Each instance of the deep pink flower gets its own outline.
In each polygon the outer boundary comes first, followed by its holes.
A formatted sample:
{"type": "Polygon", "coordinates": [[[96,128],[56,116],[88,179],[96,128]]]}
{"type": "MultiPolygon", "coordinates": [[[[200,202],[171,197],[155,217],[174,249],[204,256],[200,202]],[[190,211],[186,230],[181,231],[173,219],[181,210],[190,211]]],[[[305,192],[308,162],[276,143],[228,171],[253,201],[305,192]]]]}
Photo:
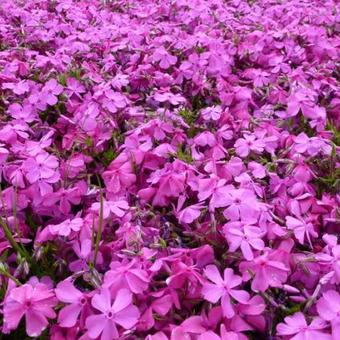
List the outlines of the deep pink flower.
{"type": "Polygon", "coordinates": [[[316,237],[318,236],[317,232],[315,231],[312,223],[308,222],[308,223],[301,219],[297,219],[293,217],[289,216],[286,216],[286,222],[288,229],[294,230],[293,231],[295,236],[301,245],[302,244],[303,244],[305,240],[306,237],[310,245],[312,245],[311,241],[311,237],[315,238],[316,237]]]}
{"type": "Polygon", "coordinates": [[[287,280],[289,269],[281,262],[275,259],[275,257],[267,250],[264,254],[259,256],[255,258],[250,262],[242,262],[240,265],[240,269],[243,274],[244,278],[249,278],[254,276],[251,285],[252,291],[265,291],[269,287],[280,287],[287,280]],[[249,274],[251,271],[252,275],[249,274]]]}
{"type": "Polygon", "coordinates": [[[172,55],[162,47],[160,47],[154,52],[153,57],[153,61],[158,62],[159,62],[159,66],[163,69],[166,69],[175,64],[176,64],[177,60],[177,57],[172,55]]]}
{"type": "Polygon", "coordinates": [[[83,219],[78,217],[73,219],[68,219],[57,225],[50,225],[48,226],[51,233],[53,235],[65,236],[65,237],[70,235],[72,231],[76,232],[80,231],[80,230],[83,225],[83,219]]]}
{"type": "Polygon", "coordinates": [[[332,339],[331,335],[323,332],[322,330],[326,328],[327,324],[322,320],[320,318],[316,318],[308,325],[303,314],[301,312],[297,312],[293,316],[289,316],[284,319],[285,323],[279,323],[277,326],[278,335],[285,336],[290,336],[290,339],[299,340],[311,339],[330,340],[332,339]]]}
{"type": "Polygon", "coordinates": [[[55,79],[50,79],[45,85],[42,90],[42,97],[44,101],[48,104],[53,106],[54,105],[58,102],[58,100],[57,96],[62,93],[63,89],[63,88],[60,84],[59,85],[55,79]]]}
{"type": "Polygon", "coordinates": [[[105,273],[104,281],[104,285],[111,288],[112,290],[116,290],[122,288],[128,288],[132,293],[139,294],[146,290],[149,284],[150,279],[146,271],[140,268],[136,267],[136,261],[132,260],[134,261],[121,263],[119,262],[112,262],[110,266],[112,268],[105,273]]]}
{"type": "Polygon", "coordinates": [[[235,143],[235,147],[237,155],[243,158],[247,157],[252,150],[255,153],[261,154],[263,151],[265,146],[262,140],[256,139],[255,135],[251,134],[244,134],[244,138],[239,138],[235,143]]]}
{"type": "Polygon", "coordinates": [[[229,244],[229,252],[235,252],[239,248],[241,248],[242,253],[245,259],[249,261],[253,259],[254,255],[252,249],[259,250],[263,250],[265,246],[264,242],[262,238],[264,234],[259,227],[248,225],[242,222],[230,222],[225,224],[223,230],[224,230],[224,234],[229,244]]]}
{"type": "Polygon", "coordinates": [[[86,320],[87,334],[92,339],[100,338],[102,340],[118,339],[120,336],[117,326],[118,325],[126,329],[131,329],[137,322],[140,314],[138,308],[132,304],[132,294],[126,289],[122,289],[118,291],[113,303],[110,291],[106,288],[102,288],[101,292],[92,298],[92,306],[101,313],[89,316],[86,320]]]}
{"type": "Polygon", "coordinates": [[[76,323],[81,312],[87,304],[87,300],[86,295],[79,290],[75,288],[71,281],[66,280],[59,283],[55,289],[55,294],[59,301],[66,303],[68,303],[68,305],[62,308],[59,313],[58,318],[58,322],[61,327],[73,327],[76,323]]]}
{"type": "Polygon", "coordinates": [[[57,301],[52,290],[42,283],[39,283],[33,286],[30,284],[25,284],[19,287],[12,289],[6,298],[4,304],[4,323],[9,330],[17,329],[19,323],[22,317],[25,316],[26,324],[26,331],[29,336],[36,337],[40,335],[43,330],[49,325],[47,318],[55,318],[56,316],[53,308],[57,303],[57,301]]]}
{"type": "Polygon", "coordinates": [[[205,268],[204,273],[207,278],[214,283],[207,283],[203,285],[202,292],[204,298],[208,301],[214,303],[218,302],[221,298],[221,304],[223,311],[224,316],[228,318],[233,317],[235,313],[232,302],[231,297],[237,301],[242,303],[246,303],[249,299],[249,295],[245,290],[240,290],[234,289],[242,283],[242,278],[239,276],[234,274],[233,270],[230,268],[226,268],[224,271],[224,277],[222,278],[216,266],[214,265],[210,265],[205,268]]]}
{"type": "Polygon", "coordinates": [[[332,329],[333,338],[336,338],[340,331],[340,294],[334,290],[327,290],[322,296],[317,303],[317,310],[319,315],[322,319],[331,323],[332,329]]]}

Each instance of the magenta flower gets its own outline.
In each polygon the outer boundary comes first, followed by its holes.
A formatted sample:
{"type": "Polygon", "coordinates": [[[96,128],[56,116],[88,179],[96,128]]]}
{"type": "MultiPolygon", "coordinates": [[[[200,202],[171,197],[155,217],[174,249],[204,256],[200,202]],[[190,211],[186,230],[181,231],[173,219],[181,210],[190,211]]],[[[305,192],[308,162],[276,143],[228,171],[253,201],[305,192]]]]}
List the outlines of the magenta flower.
{"type": "Polygon", "coordinates": [[[293,217],[289,216],[286,217],[286,222],[288,229],[294,230],[293,231],[296,238],[299,242],[300,244],[304,244],[305,238],[306,237],[310,245],[312,246],[311,239],[312,236],[314,238],[318,236],[317,232],[314,229],[313,224],[309,222],[307,223],[301,219],[297,219],[293,217]]]}
{"type": "Polygon", "coordinates": [[[78,217],[73,219],[68,219],[57,225],[50,225],[48,226],[50,231],[52,235],[57,235],[66,237],[70,235],[72,231],[76,232],[80,231],[80,230],[83,225],[83,219],[78,217]]]}
{"type": "Polygon", "coordinates": [[[60,175],[57,169],[59,165],[59,163],[56,157],[45,152],[40,154],[39,154],[34,158],[28,158],[23,164],[23,170],[25,171],[25,175],[27,179],[31,184],[40,181],[39,184],[43,186],[43,183],[51,183],[49,184],[56,183],[59,179],[60,175]]]}
{"type": "Polygon", "coordinates": [[[237,155],[243,158],[247,157],[251,151],[255,153],[261,154],[264,150],[265,145],[262,140],[256,139],[255,135],[246,134],[245,133],[244,138],[239,138],[235,143],[235,147],[237,155]]]}
{"type": "Polygon", "coordinates": [[[17,329],[20,321],[24,315],[25,316],[26,324],[26,331],[29,336],[36,337],[40,335],[43,330],[49,325],[47,318],[55,318],[56,316],[53,308],[57,303],[57,301],[52,290],[42,283],[37,283],[36,285],[26,284],[11,290],[4,302],[4,306],[3,310],[4,314],[4,323],[9,330],[17,329]]]}
{"type": "Polygon", "coordinates": [[[96,339],[100,336],[100,340],[105,340],[118,339],[120,336],[117,326],[118,325],[126,329],[131,329],[137,322],[140,314],[138,308],[132,304],[132,295],[128,290],[124,289],[119,290],[112,304],[111,303],[112,298],[109,289],[103,288],[100,293],[95,295],[92,299],[92,306],[101,313],[89,316],[86,320],[87,334],[92,339],[96,339]]]}
{"type": "Polygon", "coordinates": [[[262,238],[264,234],[259,227],[254,226],[250,225],[246,225],[241,222],[230,222],[224,225],[224,234],[228,242],[229,246],[229,252],[235,252],[239,248],[241,248],[242,253],[245,259],[249,261],[253,260],[254,256],[252,248],[259,251],[263,250],[265,246],[264,242],[262,238]]]}
{"type": "Polygon", "coordinates": [[[58,101],[58,100],[57,96],[62,93],[63,89],[63,88],[60,84],[59,85],[55,79],[52,79],[47,82],[46,83],[42,90],[42,97],[45,101],[48,104],[52,106],[56,104],[58,101]]]}
{"type": "Polygon", "coordinates": [[[208,121],[211,120],[216,121],[219,119],[220,119],[222,112],[222,108],[219,106],[216,106],[212,107],[206,108],[201,111],[201,116],[202,114],[203,119],[208,121]]]}
{"type": "MultiPolygon", "coordinates": [[[[129,208],[128,202],[124,200],[121,200],[117,201],[104,201],[103,204],[103,218],[106,218],[105,219],[109,217],[111,213],[117,216],[117,217],[121,217],[125,215],[126,212],[129,208]]],[[[100,202],[95,202],[97,203],[93,203],[91,209],[99,214],[100,208],[100,202]]]]}
{"type": "Polygon", "coordinates": [[[70,77],[71,78],[67,78],[66,84],[67,82],[67,87],[66,92],[69,97],[71,97],[74,95],[78,97],[79,98],[81,98],[81,94],[86,92],[85,88],[79,81],[74,78],[70,77]]]}
{"type": "Polygon", "coordinates": [[[58,322],[61,327],[73,327],[76,323],[80,314],[87,304],[87,300],[86,295],[79,290],[75,288],[71,281],[66,280],[59,283],[55,289],[55,294],[59,301],[66,303],[68,303],[68,305],[62,308],[59,313],[58,318],[58,322]]]}
{"type": "Polygon", "coordinates": [[[281,262],[277,261],[273,255],[269,251],[265,251],[265,253],[255,258],[250,262],[242,262],[240,265],[240,269],[243,273],[244,278],[249,278],[253,276],[251,287],[253,291],[265,291],[269,287],[280,287],[287,280],[289,269],[281,262]],[[249,271],[252,275],[250,276],[249,271]]]}
{"type": "Polygon", "coordinates": [[[225,196],[223,200],[224,202],[224,206],[227,207],[222,214],[231,221],[242,220],[248,220],[252,218],[257,216],[260,210],[260,206],[254,193],[252,190],[246,189],[240,188],[242,189],[231,189],[227,191],[225,196]]]}
{"type": "Polygon", "coordinates": [[[210,302],[215,303],[221,299],[221,304],[223,311],[224,316],[228,318],[232,318],[235,314],[231,298],[232,298],[239,302],[243,303],[247,303],[249,299],[249,294],[243,290],[239,290],[233,289],[242,283],[242,278],[239,276],[234,274],[234,271],[230,268],[226,268],[224,271],[224,277],[222,278],[216,266],[214,265],[210,265],[205,268],[204,273],[207,278],[214,283],[207,283],[203,285],[202,292],[204,299],[210,302]]]}
{"type": "Polygon", "coordinates": [[[177,60],[177,57],[172,55],[162,47],[160,47],[154,52],[153,57],[153,61],[155,62],[159,62],[159,66],[163,69],[166,69],[175,64],[176,64],[177,60]]]}
{"type": "Polygon", "coordinates": [[[148,288],[149,282],[150,280],[146,271],[140,268],[136,267],[136,262],[134,260],[128,263],[124,262],[123,263],[117,262],[111,262],[111,269],[105,273],[104,281],[104,285],[111,288],[112,290],[116,290],[122,288],[128,288],[132,292],[136,294],[140,294],[148,288]]]}
{"type": "Polygon", "coordinates": [[[328,340],[332,339],[331,335],[325,333],[321,331],[327,327],[327,324],[319,318],[314,318],[312,322],[308,325],[304,316],[300,311],[291,316],[289,316],[284,319],[285,323],[278,323],[277,328],[278,335],[283,336],[289,336],[290,339],[299,340],[313,339],[328,340]]]}
{"type": "Polygon", "coordinates": [[[317,310],[320,317],[324,320],[331,323],[332,329],[333,338],[336,338],[340,331],[340,294],[334,290],[329,290],[325,292],[317,303],[317,310]]]}

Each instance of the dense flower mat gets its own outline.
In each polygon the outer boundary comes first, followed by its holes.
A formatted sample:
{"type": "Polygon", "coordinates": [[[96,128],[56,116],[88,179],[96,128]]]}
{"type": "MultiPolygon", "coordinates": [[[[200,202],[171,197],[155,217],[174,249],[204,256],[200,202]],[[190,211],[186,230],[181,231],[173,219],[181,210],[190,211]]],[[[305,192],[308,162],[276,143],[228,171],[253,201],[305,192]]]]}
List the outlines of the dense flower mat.
{"type": "Polygon", "coordinates": [[[74,0],[1,0],[0,5],[0,225],[0,326],[5,338],[74,339],[222,340],[265,339],[336,339],[340,331],[339,159],[340,91],[340,6],[336,0],[164,0],[154,1],[134,0],[116,1],[74,0]]]}

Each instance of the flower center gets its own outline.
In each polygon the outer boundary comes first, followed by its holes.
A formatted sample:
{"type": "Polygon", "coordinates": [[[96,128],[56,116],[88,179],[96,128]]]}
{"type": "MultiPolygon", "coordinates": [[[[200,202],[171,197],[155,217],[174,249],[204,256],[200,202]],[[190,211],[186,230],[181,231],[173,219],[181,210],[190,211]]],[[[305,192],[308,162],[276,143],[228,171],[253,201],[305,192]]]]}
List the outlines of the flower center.
{"type": "Polygon", "coordinates": [[[106,315],[106,316],[108,319],[112,319],[114,314],[112,313],[114,312],[109,311],[106,315]]]}

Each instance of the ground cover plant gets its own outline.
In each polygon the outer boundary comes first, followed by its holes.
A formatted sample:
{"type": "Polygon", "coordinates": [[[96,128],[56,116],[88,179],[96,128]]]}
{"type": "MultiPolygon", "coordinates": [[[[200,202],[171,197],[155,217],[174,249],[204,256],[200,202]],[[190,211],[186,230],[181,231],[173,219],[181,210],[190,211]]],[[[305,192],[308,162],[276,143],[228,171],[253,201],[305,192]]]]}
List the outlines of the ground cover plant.
{"type": "Polygon", "coordinates": [[[340,90],[340,6],[337,0],[123,0],[111,1],[81,0],[1,0],[0,5],[0,325],[3,339],[140,339],[155,340],[336,339],[340,331],[340,197],[339,192],[340,90]]]}

